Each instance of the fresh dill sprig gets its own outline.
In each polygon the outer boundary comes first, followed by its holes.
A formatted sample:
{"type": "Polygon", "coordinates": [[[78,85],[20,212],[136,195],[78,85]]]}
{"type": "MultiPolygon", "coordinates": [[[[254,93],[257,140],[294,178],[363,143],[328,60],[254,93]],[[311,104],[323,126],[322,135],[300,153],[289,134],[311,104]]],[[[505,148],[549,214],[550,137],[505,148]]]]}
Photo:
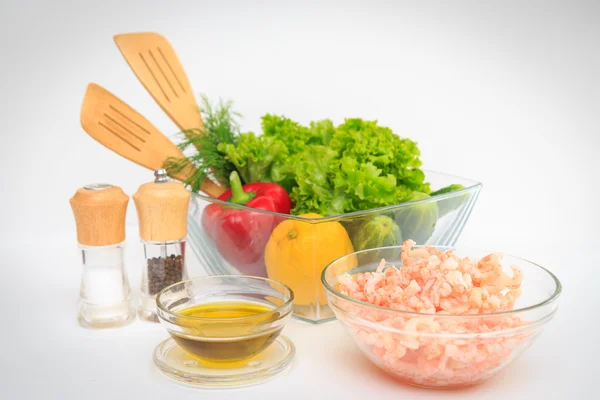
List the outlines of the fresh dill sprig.
{"type": "Polygon", "coordinates": [[[186,180],[185,184],[190,186],[191,190],[195,192],[199,191],[202,183],[205,178],[213,177],[222,184],[228,186],[228,176],[235,170],[235,166],[218,151],[218,144],[223,143],[237,144],[237,139],[239,135],[239,126],[238,119],[242,116],[233,110],[233,105],[231,101],[224,102],[220,99],[216,107],[212,105],[207,97],[203,95],[200,110],[205,127],[184,131],[185,140],[177,146],[183,151],[193,146],[195,150],[193,154],[185,158],[170,157],[165,163],[165,167],[168,173],[178,173],[191,164],[197,168],[196,172],[186,180]]]}

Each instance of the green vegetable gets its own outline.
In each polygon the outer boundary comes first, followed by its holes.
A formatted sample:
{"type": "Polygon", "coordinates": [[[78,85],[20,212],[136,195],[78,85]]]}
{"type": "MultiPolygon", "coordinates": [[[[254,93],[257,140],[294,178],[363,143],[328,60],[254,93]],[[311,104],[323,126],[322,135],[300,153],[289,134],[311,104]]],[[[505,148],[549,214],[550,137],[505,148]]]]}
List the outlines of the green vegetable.
{"type": "Polygon", "coordinates": [[[278,139],[285,144],[288,149],[290,154],[296,154],[302,151],[306,145],[310,136],[310,130],[287,118],[268,114],[262,117],[262,128],[264,136],[278,139]]]}
{"type": "MultiPolygon", "coordinates": [[[[355,251],[365,250],[375,248],[393,246],[398,245],[402,243],[402,234],[400,228],[392,218],[384,215],[380,215],[361,221],[355,221],[358,223],[351,223],[347,230],[351,238],[353,245],[355,251]]],[[[387,250],[380,250],[377,258],[390,258],[398,252],[387,250]]]]}
{"type": "Polygon", "coordinates": [[[437,195],[451,192],[464,189],[465,188],[463,185],[459,184],[451,184],[451,185],[444,187],[433,192],[429,195],[433,196],[437,195]]]}
{"type": "MultiPolygon", "coordinates": [[[[436,225],[438,217],[438,208],[435,202],[430,202],[406,205],[394,213],[394,218],[400,227],[404,240],[412,239],[419,245],[423,245],[431,237],[436,225]]],[[[405,198],[403,202],[410,202],[429,198],[430,196],[421,192],[414,192],[405,198]]]]}
{"type": "Polygon", "coordinates": [[[268,114],[262,117],[262,128],[265,136],[281,140],[288,148],[291,155],[301,153],[307,145],[328,145],[335,132],[334,126],[331,120],[326,120],[311,122],[309,127],[305,127],[285,117],[268,114]]]}
{"type": "Polygon", "coordinates": [[[310,136],[307,144],[329,145],[332,138],[335,133],[335,128],[331,120],[325,119],[327,120],[316,121],[310,123],[310,136]]]}
{"type": "Polygon", "coordinates": [[[397,184],[397,179],[392,175],[383,175],[381,170],[371,163],[359,164],[357,160],[349,157],[343,157],[340,161],[340,166],[336,174],[335,181],[335,186],[343,190],[347,198],[344,204],[343,212],[357,211],[389,205],[397,203],[402,196],[406,188],[397,184]]]}
{"type": "Polygon", "coordinates": [[[237,170],[243,181],[247,183],[256,182],[274,182],[280,184],[289,192],[294,184],[294,181],[291,168],[285,166],[289,153],[287,148],[281,141],[271,137],[261,136],[257,137],[252,132],[240,134],[237,140],[237,144],[227,143],[220,143],[217,148],[220,153],[224,155],[226,160],[231,162],[237,170]]]}
{"type": "MultiPolygon", "coordinates": [[[[387,127],[379,126],[377,122],[352,118],[337,126],[330,120],[313,121],[307,127],[283,116],[268,114],[262,117],[262,136],[251,133],[240,133],[237,121],[238,114],[232,111],[232,104],[220,102],[215,108],[203,97],[202,113],[205,123],[205,128],[186,132],[187,138],[180,146],[183,150],[192,145],[197,148],[195,154],[185,159],[169,159],[165,165],[169,172],[180,171],[191,163],[198,167],[198,172],[186,182],[196,192],[205,177],[214,177],[225,185],[229,184],[227,178],[233,170],[238,171],[243,183],[260,182],[272,182],[280,184],[290,193],[294,206],[292,214],[316,213],[328,216],[399,204],[418,197],[458,188],[454,185],[432,193],[421,168],[420,153],[416,143],[409,139],[400,137],[387,127]]],[[[422,242],[430,236],[437,219],[437,208],[429,206],[417,213],[402,211],[395,218],[402,223],[401,228],[404,236],[422,242]],[[418,222],[419,232],[414,230],[418,222]]],[[[442,215],[461,204],[451,204],[448,200],[448,208],[439,209],[442,215]]]]}
{"type": "Polygon", "coordinates": [[[183,150],[192,146],[196,148],[195,154],[187,158],[172,158],[167,159],[164,166],[169,173],[175,173],[181,171],[191,164],[198,168],[195,174],[186,180],[185,184],[190,185],[192,191],[199,191],[203,180],[211,175],[223,184],[227,185],[230,173],[236,169],[234,164],[225,158],[218,150],[218,146],[222,144],[236,144],[239,131],[237,119],[241,116],[232,110],[232,103],[220,101],[216,108],[211,105],[207,98],[203,96],[200,110],[204,121],[204,128],[193,129],[184,132],[186,137],[178,147],[183,150]]]}
{"type": "Polygon", "coordinates": [[[358,164],[372,163],[376,167],[381,170],[383,175],[390,175],[396,177],[398,185],[403,185],[412,190],[430,193],[429,184],[424,182],[424,173],[419,169],[421,162],[419,158],[420,154],[415,142],[405,138],[401,138],[393,133],[389,128],[378,126],[375,121],[366,121],[354,118],[348,119],[338,127],[331,141],[331,147],[338,151],[339,155],[355,159],[358,164]]]}
{"type": "Polygon", "coordinates": [[[336,172],[336,152],[327,147],[316,145],[310,145],[303,152],[295,157],[293,164],[293,170],[296,183],[299,186],[294,187],[290,195],[295,206],[292,211],[293,214],[303,214],[315,212],[321,215],[328,215],[339,214],[344,208],[345,195],[340,188],[335,188],[333,182],[336,172]]]}
{"type": "Polygon", "coordinates": [[[354,159],[349,157],[337,158],[337,153],[329,147],[317,145],[308,145],[304,151],[296,156],[293,163],[296,182],[298,186],[293,188],[291,195],[294,205],[293,214],[303,214],[313,212],[323,215],[333,215],[379,207],[396,203],[399,199],[409,193],[406,187],[398,186],[395,176],[389,175],[383,176],[380,169],[376,168],[372,163],[360,164],[354,159]]]}
{"type": "Polygon", "coordinates": [[[291,196],[295,206],[293,210],[296,214],[314,212],[324,215],[340,214],[396,204],[416,190],[425,193],[430,191],[429,184],[424,181],[424,175],[420,168],[419,151],[415,143],[407,139],[401,139],[388,128],[378,126],[376,122],[357,119],[347,119],[345,123],[334,129],[331,121],[325,120],[312,124],[309,131],[298,129],[297,125],[289,125],[289,130],[285,131],[281,122],[276,133],[277,137],[285,137],[301,150],[297,157],[294,170],[298,187],[293,189],[291,196]],[[316,157],[314,153],[322,153],[318,146],[310,143],[328,144],[327,148],[335,153],[329,152],[327,158],[320,155],[316,157]],[[297,140],[305,143],[303,147],[297,145],[297,140]],[[317,163],[310,160],[321,158],[317,163]],[[318,175],[318,179],[310,178],[318,175]]]}
{"type": "MultiPolygon", "coordinates": [[[[440,218],[441,217],[459,207],[468,199],[469,196],[466,192],[465,194],[458,196],[437,201],[440,218]]],[[[431,193],[431,196],[434,196],[451,192],[464,189],[465,187],[459,184],[452,184],[431,193]]]]}

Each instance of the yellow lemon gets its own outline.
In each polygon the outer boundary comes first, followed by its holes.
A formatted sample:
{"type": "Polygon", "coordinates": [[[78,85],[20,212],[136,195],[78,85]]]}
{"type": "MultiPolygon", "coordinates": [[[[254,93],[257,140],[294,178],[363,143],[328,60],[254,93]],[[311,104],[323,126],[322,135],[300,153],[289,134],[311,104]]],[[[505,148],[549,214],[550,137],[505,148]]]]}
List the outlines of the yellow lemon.
{"type": "MultiPolygon", "coordinates": [[[[269,278],[288,285],[294,292],[295,304],[306,306],[327,303],[321,279],[322,270],[332,261],[342,256],[354,252],[351,241],[344,227],[338,222],[330,222],[312,223],[298,220],[288,219],[278,225],[272,233],[265,249],[265,263],[269,278]]],[[[340,266],[341,269],[350,270],[357,265],[356,257],[349,257],[346,266],[340,266]]],[[[300,215],[309,218],[323,218],[317,214],[312,213],[300,215]]]]}

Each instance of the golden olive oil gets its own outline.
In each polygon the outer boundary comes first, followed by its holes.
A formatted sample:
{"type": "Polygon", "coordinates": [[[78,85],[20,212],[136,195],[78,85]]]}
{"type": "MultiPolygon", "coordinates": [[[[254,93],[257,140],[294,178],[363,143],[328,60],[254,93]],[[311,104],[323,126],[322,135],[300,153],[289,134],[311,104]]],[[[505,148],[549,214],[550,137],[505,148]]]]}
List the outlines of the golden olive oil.
{"type": "Polygon", "coordinates": [[[250,302],[215,302],[190,307],[180,310],[177,324],[185,329],[185,333],[177,332],[171,333],[175,341],[186,351],[202,359],[206,362],[229,363],[246,359],[258,354],[272,343],[278,336],[283,326],[275,323],[280,317],[279,312],[269,312],[274,310],[266,305],[250,302]]]}

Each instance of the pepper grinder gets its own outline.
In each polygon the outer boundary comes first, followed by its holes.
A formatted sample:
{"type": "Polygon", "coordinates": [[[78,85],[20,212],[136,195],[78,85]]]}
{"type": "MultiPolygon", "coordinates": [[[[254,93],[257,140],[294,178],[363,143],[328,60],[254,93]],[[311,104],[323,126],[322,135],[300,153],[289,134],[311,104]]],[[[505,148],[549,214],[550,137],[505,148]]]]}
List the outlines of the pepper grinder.
{"type": "Polygon", "coordinates": [[[125,218],[129,198],[120,187],[104,184],[90,184],[78,189],[70,201],[76,224],[78,245],[81,252],[83,268],[78,305],[78,322],[85,328],[109,328],[123,325],[134,320],[135,316],[127,274],[124,264],[125,232],[125,218]]]}
{"type": "Polygon", "coordinates": [[[183,184],[168,180],[166,171],[162,169],[155,171],[155,181],[141,185],[133,197],[138,215],[140,236],[144,252],[144,256],[140,300],[138,311],[140,318],[149,321],[158,322],[156,311],[156,297],[159,292],[168,286],[187,279],[187,271],[185,263],[185,240],[187,233],[187,213],[191,195],[185,188],[183,184]]]}

